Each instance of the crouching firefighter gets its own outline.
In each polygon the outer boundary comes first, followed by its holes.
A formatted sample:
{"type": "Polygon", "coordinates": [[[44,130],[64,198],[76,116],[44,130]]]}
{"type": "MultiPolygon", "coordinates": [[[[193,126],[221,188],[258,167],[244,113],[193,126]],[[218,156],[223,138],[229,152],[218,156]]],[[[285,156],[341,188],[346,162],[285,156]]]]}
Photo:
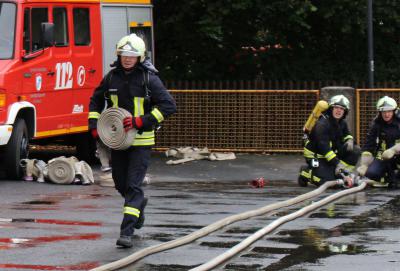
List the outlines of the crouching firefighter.
{"type": "Polygon", "coordinates": [[[305,127],[305,136],[304,155],[307,165],[300,168],[300,173],[298,179],[299,186],[306,186],[309,182],[319,186],[325,182],[341,178],[345,175],[349,175],[357,163],[360,152],[360,148],[355,144],[352,136],[349,131],[347,123],[345,119],[350,107],[350,101],[343,95],[336,95],[331,98],[326,110],[320,114],[318,119],[313,127],[305,127]]]}
{"type": "Polygon", "coordinates": [[[154,128],[170,115],[176,112],[176,105],[174,100],[162,83],[157,75],[157,71],[154,67],[145,57],[146,50],[144,41],[133,33],[122,38],[116,45],[117,60],[115,67],[105,76],[100,84],[95,90],[91,98],[89,108],[89,128],[93,137],[98,138],[97,121],[107,101],[107,106],[119,107],[130,111],[133,117],[126,117],[123,121],[125,130],[136,129],[137,133],[131,146],[125,150],[111,150],[112,168],[112,176],[115,183],[115,187],[125,200],[123,210],[123,218],[120,229],[120,236],[117,241],[117,246],[128,248],[133,246],[133,235],[135,230],[142,227],[144,220],[144,210],[147,200],[141,187],[150,161],[151,147],[155,142],[155,133],[154,128]]]}
{"type": "Polygon", "coordinates": [[[390,188],[397,188],[397,183],[400,176],[399,172],[400,164],[400,115],[397,103],[392,97],[384,96],[378,100],[377,105],[378,114],[373,120],[366,138],[366,141],[362,149],[362,153],[360,161],[360,165],[357,169],[360,176],[364,176],[377,182],[372,185],[377,187],[386,186],[390,188]]]}

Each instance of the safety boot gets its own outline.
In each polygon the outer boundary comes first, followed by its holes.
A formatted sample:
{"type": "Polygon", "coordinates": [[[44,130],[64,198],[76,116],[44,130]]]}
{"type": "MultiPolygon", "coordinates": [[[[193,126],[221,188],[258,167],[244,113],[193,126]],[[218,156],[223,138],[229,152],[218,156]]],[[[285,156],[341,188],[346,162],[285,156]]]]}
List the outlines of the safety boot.
{"type": "Polygon", "coordinates": [[[123,248],[131,248],[133,245],[133,236],[127,236],[121,235],[119,239],[117,240],[116,245],[123,248]]]}
{"type": "Polygon", "coordinates": [[[141,205],[140,211],[140,215],[134,227],[134,228],[138,229],[142,228],[142,227],[144,223],[145,217],[144,210],[147,204],[148,200],[149,199],[145,197],[143,200],[143,201],[141,205]]]}
{"type": "Polygon", "coordinates": [[[298,183],[300,187],[307,187],[308,183],[310,180],[307,176],[311,175],[311,171],[308,166],[301,166],[300,168],[300,172],[298,178],[298,183]]]}

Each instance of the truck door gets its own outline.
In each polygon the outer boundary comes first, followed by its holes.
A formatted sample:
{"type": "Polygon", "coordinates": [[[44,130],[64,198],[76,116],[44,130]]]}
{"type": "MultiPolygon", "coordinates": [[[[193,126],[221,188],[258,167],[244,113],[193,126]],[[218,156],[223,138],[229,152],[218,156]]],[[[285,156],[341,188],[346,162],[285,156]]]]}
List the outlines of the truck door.
{"type": "Polygon", "coordinates": [[[36,137],[43,137],[68,134],[86,131],[89,99],[95,87],[100,82],[102,74],[101,50],[100,31],[99,5],[91,4],[76,4],[58,2],[54,4],[49,4],[45,6],[27,5],[24,10],[24,49],[27,55],[35,55],[36,57],[24,62],[24,95],[36,106],[37,118],[37,132],[36,137]],[[44,49],[40,42],[40,33],[41,22],[54,22],[54,45],[44,49]]]}
{"type": "Polygon", "coordinates": [[[71,120],[71,132],[81,132],[87,130],[88,118],[87,120],[88,112],[89,99],[100,82],[102,78],[102,59],[101,36],[100,10],[98,5],[78,4],[72,7],[72,17],[73,41],[71,55],[74,71],[74,78],[72,98],[72,103],[70,108],[71,120]]]}
{"type": "Polygon", "coordinates": [[[66,7],[53,7],[49,5],[41,6],[32,4],[24,6],[23,47],[26,56],[32,55],[33,57],[23,63],[23,93],[31,103],[35,105],[36,109],[36,137],[45,137],[60,134],[64,134],[69,128],[70,124],[68,114],[70,112],[72,79],[72,66],[70,60],[70,56],[68,32],[68,16],[66,7]],[[56,46],[47,46],[41,43],[41,24],[45,22],[50,22],[52,18],[55,20],[56,46]]]}

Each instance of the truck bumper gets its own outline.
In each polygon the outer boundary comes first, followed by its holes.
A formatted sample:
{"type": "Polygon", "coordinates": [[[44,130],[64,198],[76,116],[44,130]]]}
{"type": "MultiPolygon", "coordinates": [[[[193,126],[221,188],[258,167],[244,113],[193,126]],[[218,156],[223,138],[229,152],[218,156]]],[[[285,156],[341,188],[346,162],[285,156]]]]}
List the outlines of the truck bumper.
{"type": "Polygon", "coordinates": [[[0,125],[0,145],[6,145],[8,142],[11,136],[13,127],[12,125],[0,125]]]}

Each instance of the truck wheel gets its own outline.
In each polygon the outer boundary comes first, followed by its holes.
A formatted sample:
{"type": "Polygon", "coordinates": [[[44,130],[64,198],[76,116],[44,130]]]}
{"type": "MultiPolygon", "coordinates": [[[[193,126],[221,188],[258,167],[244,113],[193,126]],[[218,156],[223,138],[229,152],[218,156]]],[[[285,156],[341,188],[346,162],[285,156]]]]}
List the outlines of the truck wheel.
{"type": "Polygon", "coordinates": [[[20,160],[28,157],[28,150],[29,140],[27,127],[25,121],[22,119],[17,119],[15,123],[11,137],[6,147],[5,155],[6,174],[7,178],[12,179],[21,179],[22,175],[22,170],[20,167],[20,160]]]}

